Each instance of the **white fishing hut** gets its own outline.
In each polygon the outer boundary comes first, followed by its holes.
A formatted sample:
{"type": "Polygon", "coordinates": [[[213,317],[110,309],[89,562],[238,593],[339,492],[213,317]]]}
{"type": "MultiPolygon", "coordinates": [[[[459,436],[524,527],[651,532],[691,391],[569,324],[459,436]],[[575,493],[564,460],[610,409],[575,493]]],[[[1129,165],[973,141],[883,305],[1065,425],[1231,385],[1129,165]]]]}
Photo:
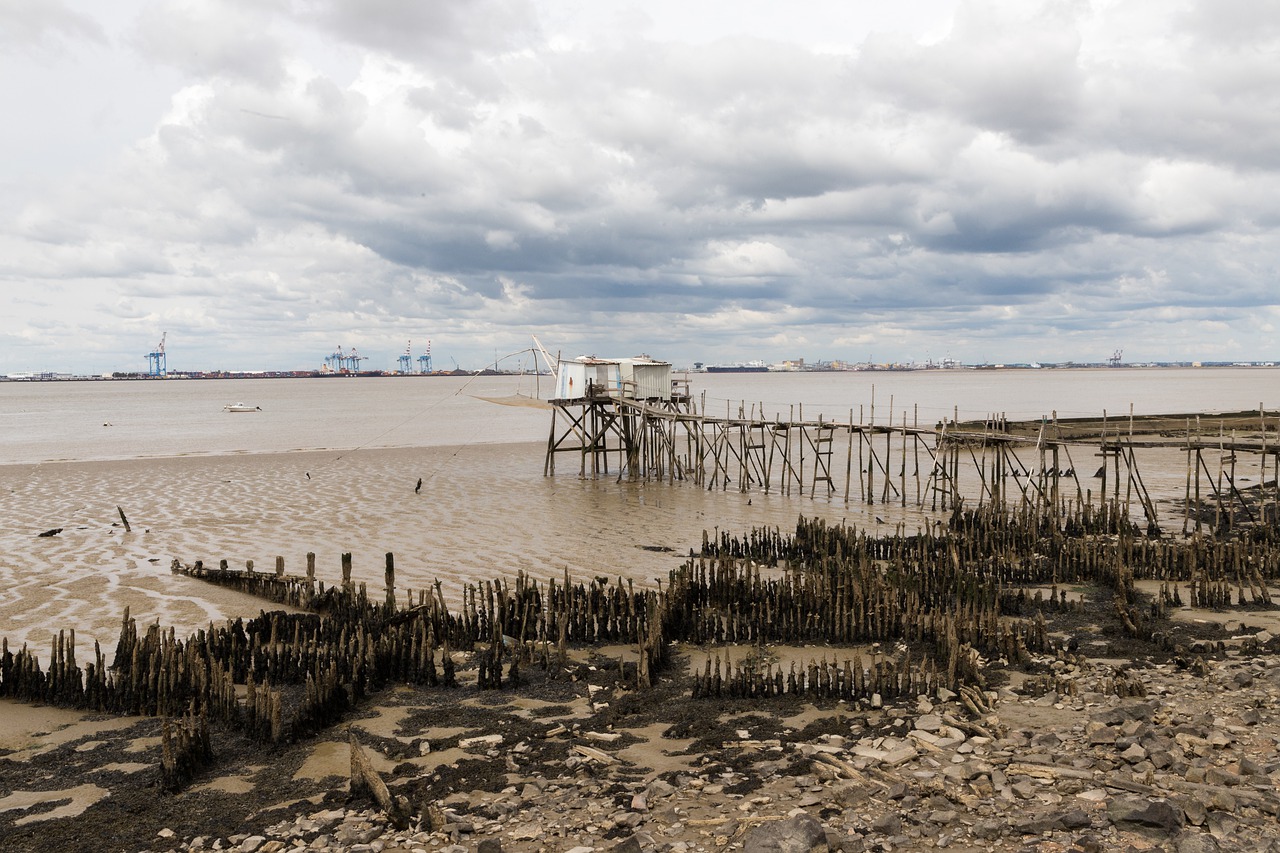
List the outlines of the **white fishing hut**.
{"type": "Polygon", "coordinates": [[[568,401],[605,398],[616,399],[651,400],[670,401],[672,397],[671,364],[643,356],[619,359],[609,359],[592,356],[581,356],[569,361],[559,361],[557,366],[555,400],[568,401]]]}
{"type": "Polygon", "coordinates": [[[668,402],[672,399],[672,367],[670,363],[656,360],[646,356],[640,356],[633,358],[621,359],[619,363],[623,385],[628,397],[639,400],[668,402]]]}

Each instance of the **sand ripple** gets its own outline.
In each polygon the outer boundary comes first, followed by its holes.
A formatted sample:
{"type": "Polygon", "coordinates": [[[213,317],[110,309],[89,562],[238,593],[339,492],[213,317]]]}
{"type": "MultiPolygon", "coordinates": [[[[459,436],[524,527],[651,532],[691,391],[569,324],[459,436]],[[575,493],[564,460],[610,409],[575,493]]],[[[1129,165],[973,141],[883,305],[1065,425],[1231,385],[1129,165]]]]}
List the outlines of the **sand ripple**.
{"type": "Polygon", "coordinates": [[[96,638],[110,656],[125,605],[142,624],[157,621],[184,634],[226,617],[258,614],[262,601],[169,574],[170,560],[232,563],[271,572],[277,555],[285,556],[288,571],[302,573],[308,550],[317,553],[318,576],[330,584],[340,579],[340,553],[353,552],[356,579],[381,589],[385,552],[395,553],[398,587],[421,589],[440,578],[448,595],[457,595],[463,582],[526,571],[540,578],[561,575],[566,566],[577,579],[606,574],[650,582],[678,564],[678,555],[698,546],[709,519],[736,532],[757,523],[790,527],[799,513],[856,517],[859,508],[792,498],[707,491],[694,487],[581,480],[569,473],[543,478],[541,444],[501,444],[458,447],[213,456],[0,467],[0,486],[7,505],[0,570],[0,636],[44,650],[59,629],[75,628],[83,656],[96,638]],[[116,506],[124,509],[133,531],[122,528],[116,506]],[[58,536],[37,539],[38,532],[62,526],[58,536]],[[673,547],[675,554],[646,550],[640,546],[673,547]],[[419,476],[425,481],[420,494],[413,493],[419,476]]]}

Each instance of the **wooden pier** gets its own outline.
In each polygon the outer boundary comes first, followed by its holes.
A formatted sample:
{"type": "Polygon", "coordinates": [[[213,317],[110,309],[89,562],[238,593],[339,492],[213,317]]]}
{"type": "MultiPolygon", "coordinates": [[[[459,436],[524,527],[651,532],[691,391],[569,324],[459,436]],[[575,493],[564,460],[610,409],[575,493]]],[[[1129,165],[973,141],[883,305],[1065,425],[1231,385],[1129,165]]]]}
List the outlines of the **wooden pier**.
{"type": "Polygon", "coordinates": [[[755,491],[871,505],[893,505],[946,513],[964,505],[1024,506],[1060,516],[1071,506],[1104,506],[1119,501],[1125,514],[1142,519],[1152,534],[1170,527],[1180,507],[1182,532],[1235,528],[1240,523],[1276,518],[1280,414],[1266,411],[1202,414],[1058,420],[1056,414],[1032,421],[1010,421],[998,414],[981,421],[948,420],[922,425],[917,409],[896,411],[891,398],[887,414],[850,409],[846,420],[806,419],[802,405],[768,417],[762,403],[725,403],[724,410],[711,410],[704,395],[693,398],[679,381],[668,399],[637,399],[628,389],[587,384],[581,397],[554,400],[543,473],[553,475],[560,455],[576,456],[578,476],[691,483],[712,490],[755,491]],[[1180,501],[1166,495],[1162,520],[1139,465],[1139,455],[1156,450],[1185,452],[1185,489],[1180,501]],[[1246,480],[1257,484],[1247,494],[1240,484],[1246,480]]]}

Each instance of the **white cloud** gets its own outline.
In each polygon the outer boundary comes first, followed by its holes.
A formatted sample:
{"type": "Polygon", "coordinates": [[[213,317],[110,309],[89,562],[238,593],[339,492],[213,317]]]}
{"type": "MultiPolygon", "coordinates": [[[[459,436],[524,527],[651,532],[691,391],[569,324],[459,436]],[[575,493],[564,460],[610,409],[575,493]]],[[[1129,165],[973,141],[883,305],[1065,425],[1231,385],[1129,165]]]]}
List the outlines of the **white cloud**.
{"type": "MultiPolygon", "coordinates": [[[[1129,357],[1178,335],[1191,359],[1212,344],[1199,320],[1248,325],[1274,307],[1280,156],[1280,18],[1251,4],[1128,0],[923,2],[880,8],[807,0],[798,9],[749,0],[726,15],[724,4],[478,0],[446,5],[336,1],[122,3],[106,12],[85,2],[9,3],[0,12],[27,40],[0,43],[0,105],[27,118],[0,142],[0,288],[23,293],[39,282],[52,296],[17,302],[0,320],[0,371],[128,369],[165,329],[191,368],[237,353],[271,367],[313,366],[337,340],[399,352],[405,338],[454,338],[459,359],[515,348],[532,324],[573,340],[687,360],[729,360],[749,332],[753,357],[861,358],[870,334],[880,359],[919,354],[944,335],[954,357],[1013,361],[1097,358],[1123,333],[1129,357]],[[120,318],[102,325],[85,306],[98,304],[120,318]],[[53,88],[15,83],[36,68],[53,88]],[[73,350],[93,363],[66,363],[73,350]]],[[[1270,357],[1261,332],[1234,336],[1239,356],[1270,357]]]]}

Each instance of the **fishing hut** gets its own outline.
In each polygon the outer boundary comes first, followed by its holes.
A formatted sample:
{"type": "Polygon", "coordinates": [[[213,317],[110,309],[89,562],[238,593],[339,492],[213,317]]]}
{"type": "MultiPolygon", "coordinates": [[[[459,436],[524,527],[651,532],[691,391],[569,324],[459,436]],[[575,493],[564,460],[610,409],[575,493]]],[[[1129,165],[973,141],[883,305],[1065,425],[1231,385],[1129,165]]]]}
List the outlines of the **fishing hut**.
{"type": "Polygon", "coordinates": [[[947,512],[966,504],[1024,507],[1059,518],[1094,506],[1141,522],[1152,535],[1162,531],[1155,501],[1139,466],[1139,457],[1186,453],[1186,486],[1178,500],[1165,496],[1166,516],[1180,508],[1184,533],[1280,516],[1280,495],[1276,488],[1280,443],[1268,437],[1280,424],[1266,409],[1230,414],[1109,417],[1059,420],[1056,414],[1029,421],[1011,421],[1000,414],[969,422],[954,418],[921,424],[917,409],[897,411],[893,405],[849,410],[847,419],[806,418],[802,405],[768,415],[762,403],[724,401],[724,408],[713,411],[704,395],[692,397],[687,378],[674,378],[670,364],[647,356],[612,359],[585,356],[558,362],[544,473],[554,475],[558,455],[577,454],[579,475],[691,483],[710,489],[764,492],[947,512]],[[1256,486],[1249,494],[1237,486],[1244,471],[1256,486]]]}
{"type": "Polygon", "coordinates": [[[616,459],[612,469],[620,473],[626,470],[639,477],[639,471],[652,469],[659,463],[653,456],[653,440],[660,440],[665,417],[688,411],[688,381],[673,379],[671,363],[642,355],[628,358],[602,358],[584,355],[571,360],[557,360],[555,367],[555,392],[551,401],[553,414],[544,469],[546,475],[554,474],[557,454],[572,453],[579,455],[579,474],[597,475],[610,473],[610,454],[616,459]],[[651,412],[657,417],[645,418],[645,412],[651,412]]]}

